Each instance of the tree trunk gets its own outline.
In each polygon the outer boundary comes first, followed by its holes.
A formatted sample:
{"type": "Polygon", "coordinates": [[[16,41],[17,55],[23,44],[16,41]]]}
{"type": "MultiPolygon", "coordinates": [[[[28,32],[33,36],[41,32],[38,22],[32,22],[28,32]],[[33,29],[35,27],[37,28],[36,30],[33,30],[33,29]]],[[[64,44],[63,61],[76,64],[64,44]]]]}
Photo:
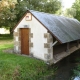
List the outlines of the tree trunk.
{"type": "Polygon", "coordinates": [[[13,35],[13,31],[12,28],[9,29],[11,35],[12,33],[13,35]]]}

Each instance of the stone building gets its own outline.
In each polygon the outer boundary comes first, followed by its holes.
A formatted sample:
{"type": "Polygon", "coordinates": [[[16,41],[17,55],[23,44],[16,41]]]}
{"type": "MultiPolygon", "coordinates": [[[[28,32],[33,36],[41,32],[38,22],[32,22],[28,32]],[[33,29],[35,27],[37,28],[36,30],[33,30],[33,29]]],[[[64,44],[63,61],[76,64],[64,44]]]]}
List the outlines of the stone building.
{"type": "Polygon", "coordinates": [[[43,60],[49,64],[55,63],[59,61],[65,57],[69,55],[80,48],[79,42],[80,40],[80,22],[78,20],[74,19],[61,16],[59,16],[52,14],[36,11],[31,10],[27,10],[26,14],[25,14],[14,28],[14,50],[16,53],[29,55],[37,58],[43,60]]]}

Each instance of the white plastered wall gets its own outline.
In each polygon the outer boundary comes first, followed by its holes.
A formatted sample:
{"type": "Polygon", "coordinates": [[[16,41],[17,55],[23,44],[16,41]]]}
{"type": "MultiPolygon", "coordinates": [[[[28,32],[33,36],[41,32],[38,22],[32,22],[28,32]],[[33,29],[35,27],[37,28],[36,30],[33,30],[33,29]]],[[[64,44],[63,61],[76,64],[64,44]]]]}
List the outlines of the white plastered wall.
{"type": "MultiPolygon", "coordinates": [[[[48,33],[46,28],[33,16],[32,15],[32,20],[31,21],[27,21],[26,22],[25,17],[23,19],[15,29],[14,32],[17,32],[17,28],[24,28],[24,25],[28,25],[28,29],[29,27],[31,29],[31,33],[33,33],[33,38],[31,38],[31,42],[33,43],[33,47],[30,48],[29,52],[33,54],[34,57],[47,61],[44,56],[45,54],[49,54],[48,51],[48,49],[46,48],[44,48],[44,43],[47,43],[47,38],[44,38],[44,33],[48,33]]],[[[52,58],[53,54],[53,53],[50,53],[51,57],[52,60],[53,56],[52,58]]],[[[16,49],[17,50],[18,50],[17,46],[16,49]]],[[[17,37],[16,40],[18,40],[17,37]]]]}

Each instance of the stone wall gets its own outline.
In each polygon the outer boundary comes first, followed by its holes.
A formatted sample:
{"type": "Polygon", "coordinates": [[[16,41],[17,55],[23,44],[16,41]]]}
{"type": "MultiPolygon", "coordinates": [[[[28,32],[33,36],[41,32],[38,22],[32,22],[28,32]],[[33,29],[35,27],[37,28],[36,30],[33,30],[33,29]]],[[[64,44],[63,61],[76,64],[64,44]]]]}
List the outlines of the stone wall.
{"type": "Polygon", "coordinates": [[[47,62],[49,62],[52,58],[53,60],[53,47],[51,47],[51,46],[53,42],[53,38],[51,34],[49,33],[44,33],[44,38],[47,38],[47,43],[44,43],[44,48],[47,48],[47,53],[44,54],[45,59],[46,57],[47,62]]]}
{"type": "Polygon", "coordinates": [[[31,40],[33,37],[33,33],[31,33],[31,29],[29,29],[29,51],[30,53],[29,53],[32,57],[33,55],[33,53],[31,52],[31,48],[33,48],[33,42],[31,40]]]}
{"type": "Polygon", "coordinates": [[[17,28],[16,32],[13,33],[14,37],[14,52],[17,53],[21,53],[21,42],[20,38],[21,38],[20,34],[20,30],[21,29],[17,28]]]}

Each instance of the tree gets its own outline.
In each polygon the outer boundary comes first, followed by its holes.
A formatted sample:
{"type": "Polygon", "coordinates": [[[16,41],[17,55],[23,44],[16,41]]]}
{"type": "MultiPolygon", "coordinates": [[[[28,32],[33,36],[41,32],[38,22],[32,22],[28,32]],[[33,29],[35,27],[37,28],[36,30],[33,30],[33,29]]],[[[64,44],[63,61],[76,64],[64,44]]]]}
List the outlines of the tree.
{"type": "Polygon", "coordinates": [[[76,15],[76,10],[73,8],[67,8],[63,13],[64,16],[72,18],[76,15]]]}
{"type": "Polygon", "coordinates": [[[76,15],[74,15],[74,18],[78,19],[80,22],[80,0],[76,0],[72,7],[73,8],[76,10],[76,15]]]}
{"type": "Polygon", "coordinates": [[[61,2],[58,0],[21,0],[23,1],[19,0],[18,0],[18,4],[17,4],[16,8],[18,11],[18,15],[17,13],[18,17],[17,20],[19,20],[26,11],[27,9],[41,11],[50,13],[54,14],[53,13],[55,14],[61,7],[61,2]]]}
{"type": "Polygon", "coordinates": [[[1,0],[0,3],[0,25],[1,27],[4,26],[7,28],[11,29],[10,30],[11,32],[11,30],[14,26],[20,19],[25,13],[27,9],[34,10],[35,10],[51,13],[56,13],[61,7],[61,2],[58,0],[1,0]]]}
{"type": "Polygon", "coordinates": [[[15,13],[16,15],[15,6],[16,2],[17,4],[16,0],[11,1],[13,0],[1,0],[0,3],[0,27],[5,26],[5,28],[9,28],[11,33],[11,29],[14,25],[15,20],[16,16],[15,13]]]}

